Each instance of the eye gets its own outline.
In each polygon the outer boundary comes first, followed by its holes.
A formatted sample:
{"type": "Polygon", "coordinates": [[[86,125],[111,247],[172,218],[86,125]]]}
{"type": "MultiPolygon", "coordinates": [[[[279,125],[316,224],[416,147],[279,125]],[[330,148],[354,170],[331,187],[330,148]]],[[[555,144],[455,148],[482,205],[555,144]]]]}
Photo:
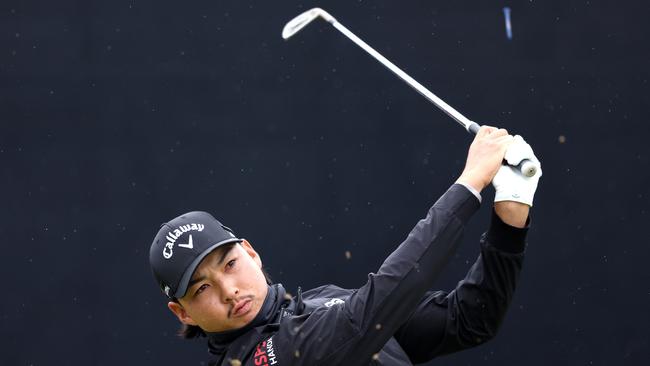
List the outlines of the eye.
{"type": "Polygon", "coordinates": [[[204,291],[208,286],[208,284],[205,284],[201,285],[197,290],[196,289],[195,296],[198,295],[204,291]]]}
{"type": "Polygon", "coordinates": [[[227,268],[230,269],[234,267],[235,265],[236,259],[233,259],[229,261],[226,265],[227,268]]]}

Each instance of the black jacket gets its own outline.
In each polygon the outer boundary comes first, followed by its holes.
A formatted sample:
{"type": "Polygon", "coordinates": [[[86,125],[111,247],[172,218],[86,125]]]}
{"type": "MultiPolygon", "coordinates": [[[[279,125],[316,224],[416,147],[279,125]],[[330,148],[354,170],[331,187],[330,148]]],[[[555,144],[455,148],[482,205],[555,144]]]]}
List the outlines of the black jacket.
{"type": "Polygon", "coordinates": [[[279,366],[292,365],[408,365],[425,362],[435,357],[481,344],[494,336],[511,301],[522,263],[527,229],[518,229],[505,224],[494,213],[489,230],[481,237],[481,254],[464,278],[450,294],[441,291],[427,292],[458,246],[465,224],[479,207],[479,200],[463,186],[455,184],[430,208],[427,216],[418,223],[403,242],[384,262],[376,273],[369,274],[367,283],[359,289],[348,290],[331,285],[319,287],[289,298],[281,284],[270,286],[264,305],[257,317],[244,329],[208,335],[210,352],[217,357],[211,365],[279,366]]]}

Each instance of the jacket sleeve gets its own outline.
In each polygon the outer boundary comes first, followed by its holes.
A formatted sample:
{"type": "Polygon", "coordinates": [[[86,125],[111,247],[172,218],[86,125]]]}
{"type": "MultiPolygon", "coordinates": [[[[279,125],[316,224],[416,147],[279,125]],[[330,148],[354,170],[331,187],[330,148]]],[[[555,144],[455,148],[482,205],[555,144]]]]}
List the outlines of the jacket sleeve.
{"type": "Polygon", "coordinates": [[[527,228],[520,229],[504,224],[493,211],[490,229],[481,237],[481,253],[463,280],[449,293],[439,291],[427,293],[410,318],[398,330],[395,337],[414,364],[425,362],[437,356],[454,352],[481,344],[494,337],[504,317],[512,298],[522,265],[527,228]]]}
{"type": "Polygon", "coordinates": [[[456,249],[466,223],[479,207],[479,200],[463,186],[454,183],[430,209],[426,217],[419,221],[399,247],[387,258],[376,273],[369,274],[367,283],[354,292],[344,302],[336,303],[329,307],[321,307],[309,314],[293,317],[281,326],[279,331],[273,338],[282,365],[283,358],[293,365],[333,365],[340,364],[359,365],[369,363],[374,356],[408,319],[456,249]]]}

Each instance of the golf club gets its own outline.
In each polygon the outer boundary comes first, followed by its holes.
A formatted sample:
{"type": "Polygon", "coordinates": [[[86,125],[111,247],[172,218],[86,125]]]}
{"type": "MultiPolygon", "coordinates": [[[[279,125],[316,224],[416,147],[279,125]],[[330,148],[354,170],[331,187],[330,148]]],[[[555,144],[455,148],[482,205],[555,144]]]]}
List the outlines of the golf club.
{"type": "MultiPolygon", "coordinates": [[[[282,33],[282,37],[287,40],[301,30],[311,22],[319,17],[332,25],[352,41],[363,49],[422,95],[439,108],[462,126],[469,132],[473,134],[477,133],[480,127],[477,123],[470,120],[434,94],[410,76],[375,50],[340,23],[331,15],[321,8],[313,8],[297,16],[287,23],[283,29],[282,33]]],[[[531,177],[535,175],[538,169],[537,164],[527,159],[521,162],[516,166],[524,176],[531,177]]]]}

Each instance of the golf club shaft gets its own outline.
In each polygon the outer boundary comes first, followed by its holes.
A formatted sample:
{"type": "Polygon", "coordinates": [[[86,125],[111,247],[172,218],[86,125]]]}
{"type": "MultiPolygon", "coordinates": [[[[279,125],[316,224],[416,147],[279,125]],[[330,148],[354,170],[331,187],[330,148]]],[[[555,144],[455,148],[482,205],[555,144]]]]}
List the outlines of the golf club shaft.
{"type": "Polygon", "coordinates": [[[334,27],[359,46],[399,77],[435,105],[470,132],[476,134],[480,126],[467,118],[434,94],[394,64],[379,53],[336,20],[330,21],[334,27]]]}
{"type": "MultiPolygon", "coordinates": [[[[469,132],[476,135],[480,127],[477,123],[470,120],[445,102],[430,91],[394,64],[379,53],[344,26],[333,18],[329,22],[338,30],[394,73],[422,95],[448,115],[462,126],[469,132]]],[[[522,175],[529,177],[534,176],[537,172],[537,165],[526,158],[518,164],[515,168],[520,171],[522,175]]]]}
{"type": "MultiPolygon", "coordinates": [[[[282,38],[288,39],[303,28],[313,20],[320,17],[332,25],[349,39],[359,46],[426,98],[466,129],[469,133],[476,134],[481,126],[470,120],[446,103],[375,50],[340,23],[332,16],[321,8],[314,8],[299,15],[286,24],[282,32],[282,38]]],[[[526,158],[518,164],[515,168],[519,170],[524,176],[531,177],[537,173],[537,165],[526,158]]]]}

